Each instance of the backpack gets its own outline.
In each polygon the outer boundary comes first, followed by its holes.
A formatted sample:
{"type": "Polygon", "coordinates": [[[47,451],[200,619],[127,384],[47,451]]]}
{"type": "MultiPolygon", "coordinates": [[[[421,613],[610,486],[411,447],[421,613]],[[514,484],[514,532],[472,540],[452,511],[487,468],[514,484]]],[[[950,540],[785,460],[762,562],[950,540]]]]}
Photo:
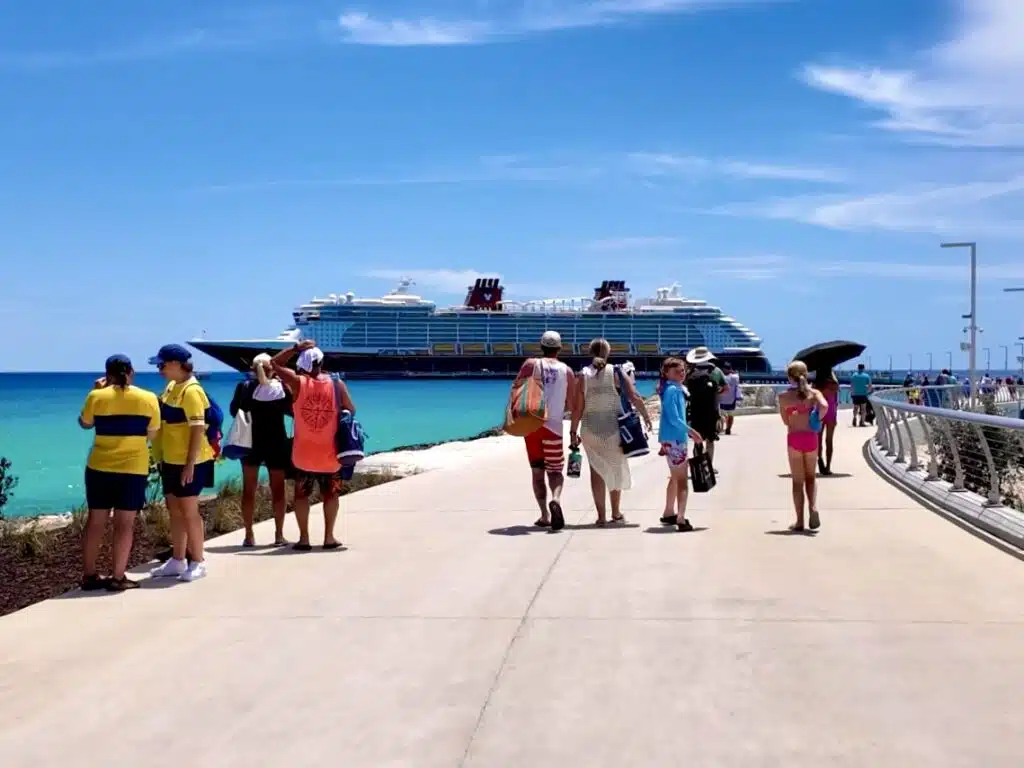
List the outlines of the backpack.
{"type": "Polygon", "coordinates": [[[690,396],[687,400],[687,418],[688,422],[700,421],[702,417],[707,418],[716,418],[718,407],[718,387],[710,371],[702,368],[696,368],[686,377],[685,384],[690,396]]]}
{"type": "Polygon", "coordinates": [[[221,442],[223,435],[224,412],[216,401],[207,392],[206,395],[209,405],[204,412],[204,420],[206,424],[206,429],[205,433],[207,440],[213,450],[215,458],[221,456],[221,442]]]}
{"type": "Polygon", "coordinates": [[[541,364],[536,358],[533,362],[533,372],[531,376],[513,383],[506,411],[504,430],[507,434],[523,437],[530,435],[542,426],[547,418],[547,405],[544,393],[541,364]]]}

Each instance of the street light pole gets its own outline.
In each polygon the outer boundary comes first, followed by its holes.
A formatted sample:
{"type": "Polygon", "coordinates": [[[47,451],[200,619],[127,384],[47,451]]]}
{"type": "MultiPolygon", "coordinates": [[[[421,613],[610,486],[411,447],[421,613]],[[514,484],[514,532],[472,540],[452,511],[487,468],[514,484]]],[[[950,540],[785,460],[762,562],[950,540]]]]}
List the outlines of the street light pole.
{"type": "Polygon", "coordinates": [[[1009,345],[999,345],[1004,351],[1004,371],[1009,372],[1008,362],[1009,356],[1009,345]]]}
{"type": "Polygon", "coordinates": [[[889,371],[891,375],[893,368],[892,355],[890,354],[888,357],[888,363],[889,361],[888,368],[889,371]]]}
{"type": "Polygon", "coordinates": [[[976,371],[976,344],[977,322],[977,253],[976,242],[962,242],[958,243],[941,243],[940,248],[970,248],[970,333],[969,364],[970,394],[972,402],[976,401],[977,394],[976,371]]]}
{"type": "Polygon", "coordinates": [[[990,348],[982,348],[985,354],[986,360],[986,373],[990,372],[991,365],[990,360],[991,356],[990,355],[990,348]]]}
{"type": "Polygon", "coordinates": [[[953,369],[953,351],[947,351],[948,361],[948,369],[951,373],[953,369]]]}
{"type": "Polygon", "coordinates": [[[1022,378],[1024,378],[1024,337],[1019,337],[1023,340],[1017,342],[1016,346],[1020,347],[1021,354],[1018,358],[1018,362],[1020,363],[1020,373],[1022,378]]]}
{"type": "Polygon", "coordinates": [[[928,364],[928,372],[931,373],[933,369],[933,356],[931,352],[927,352],[928,364]]]}
{"type": "Polygon", "coordinates": [[[912,373],[913,371],[913,357],[912,353],[908,353],[909,365],[909,367],[908,372],[912,373]]]}

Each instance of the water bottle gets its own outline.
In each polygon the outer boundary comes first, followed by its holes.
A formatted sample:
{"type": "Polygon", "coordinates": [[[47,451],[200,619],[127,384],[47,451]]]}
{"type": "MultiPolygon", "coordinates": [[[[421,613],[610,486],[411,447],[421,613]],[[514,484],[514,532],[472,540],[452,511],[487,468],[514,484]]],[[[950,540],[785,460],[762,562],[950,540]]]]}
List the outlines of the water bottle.
{"type": "Polygon", "coordinates": [[[570,448],[567,465],[567,476],[573,478],[578,478],[581,476],[582,462],[582,457],[579,448],[574,446],[570,448]]]}

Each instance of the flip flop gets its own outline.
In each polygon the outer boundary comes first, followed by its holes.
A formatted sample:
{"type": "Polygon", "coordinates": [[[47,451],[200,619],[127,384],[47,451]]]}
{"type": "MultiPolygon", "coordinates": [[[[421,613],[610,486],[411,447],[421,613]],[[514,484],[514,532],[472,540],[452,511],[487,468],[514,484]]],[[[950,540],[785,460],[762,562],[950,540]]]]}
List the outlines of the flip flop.
{"type": "Polygon", "coordinates": [[[565,522],[562,508],[559,502],[553,500],[549,502],[549,509],[551,516],[551,527],[552,531],[562,530],[565,526],[565,522]]]}
{"type": "Polygon", "coordinates": [[[326,551],[337,550],[343,547],[342,542],[338,541],[331,542],[323,544],[323,549],[326,551]]]}
{"type": "Polygon", "coordinates": [[[551,522],[547,520],[539,519],[532,524],[536,527],[551,527],[551,522]]]}
{"type": "Polygon", "coordinates": [[[802,525],[798,525],[795,523],[788,527],[788,530],[793,533],[802,533],[807,529],[802,525]]]}
{"type": "Polygon", "coordinates": [[[809,529],[813,531],[819,529],[821,525],[820,518],[818,511],[814,510],[809,513],[809,517],[808,524],[809,529]]]}
{"type": "Polygon", "coordinates": [[[255,544],[254,540],[250,539],[244,539],[241,546],[244,548],[254,548],[255,544]]]}
{"type": "Polygon", "coordinates": [[[279,539],[275,539],[273,546],[276,547],[283,547],[288,546],[290,542],[286,539],[283,538],[279,539]]]}
{"type": "Polygon", "coordinates": [[[613,523],[624,523],[626,519],[625,519],[624,515],[620,515],[616,516],[612,516],[611,521],[613,523]]]}
{"type": "Polygon", "coordinates": [[[677,525],[677,516],[673,515],[669,516],[665,515],[660,518],[661,525],[677,525]]]}
{"type": "Polygon", "coordinates": [[[291,546],[294,551],[304,552],[308,552],[312,550],[311,544],[305,543],[296,543],[291,546]]]}
{"type": "Polygon", "coordinates": [[[603,519],[599,519],[595,521],[595,526],[600,527],[605,527],[607,523],[607,520],[603,519]]]}

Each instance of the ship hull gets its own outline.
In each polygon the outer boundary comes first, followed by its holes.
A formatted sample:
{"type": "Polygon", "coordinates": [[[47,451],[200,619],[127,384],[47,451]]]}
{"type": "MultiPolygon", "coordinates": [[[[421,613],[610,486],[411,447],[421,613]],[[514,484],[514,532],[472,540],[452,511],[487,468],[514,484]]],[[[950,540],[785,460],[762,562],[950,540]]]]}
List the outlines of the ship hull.
{"type": "MultiPolygon", "coordinates": [[[[347,378],[379,378],[383,379],[471,377],[490,378],[513,377],[518,371],[524,356],[502,355],[386,355],[325,352],[325,370],[341,373],[347,378]]],[[[189,345],[238,371],[249,371],[254,357],[261,353],[275,354],[282,349],[281,343],[268,342],[265,348],[251,342],[241,345],[212,342],[194,341],[189,345]]],[[[771,374],[771,367],[766,357],[760,352],[716,353],[719,364],[729,362],[741,374],[771,374]]],[[[639,374],[656,374],[667,355],[631,354],[623,353],[615,358],[633,361],[639,374]]],[[[573,368],[578,369],[589,363],[591,358],[579,355],[561,355],[561,359],[573,368]]]]}

